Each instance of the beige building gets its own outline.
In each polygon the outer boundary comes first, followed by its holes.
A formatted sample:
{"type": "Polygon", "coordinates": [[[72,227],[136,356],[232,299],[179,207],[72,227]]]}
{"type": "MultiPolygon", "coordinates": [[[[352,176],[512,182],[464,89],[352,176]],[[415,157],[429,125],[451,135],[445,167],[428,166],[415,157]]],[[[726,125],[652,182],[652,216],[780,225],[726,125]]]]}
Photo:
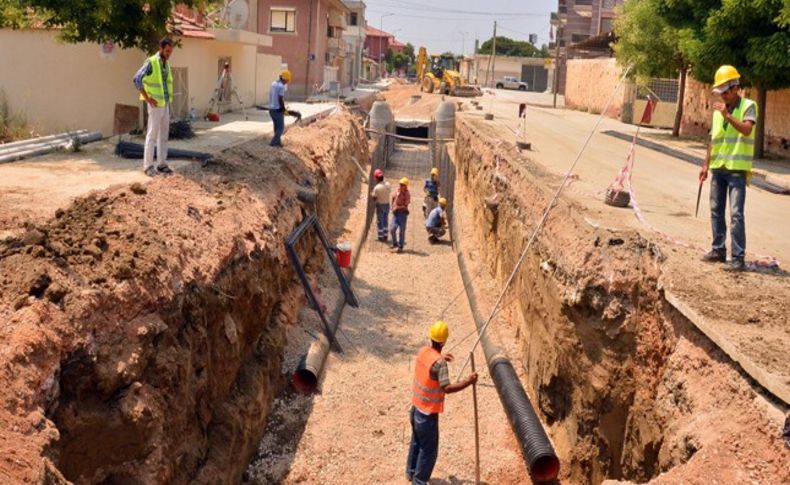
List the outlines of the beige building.
{"type": "MultiPolygon", "coordinates": [[[[5,96],[10,113],[19,114],[41,135],[80,129],[99,131],[105,136],[112,136],[115,104],[143,106],[131,80],[143,63],[147,55],[138,49],[123,50],[109,43],[102,45],[90,43],[68,44],[59,40],[57,30],[20,30],[0,29],[0,89],[5,96]]],[[[224,63],[230,62],[234,82],[244,105],[267,104],[269,87],[281,66],[280,56],[258,54],[258,47],[271,45],[271,37],[243,30],[217,30],[200,28],[184,19],[187,23],[180,38],[182,44],[174,52],[171,64],[174,80],[173,118],[185,118],[193,108],[201,118],[210,101],[224,63]]],[[[232,107],[227,104],[219,107],[222,112],[232,107]]]]}
{"type": "Polygon", "coordinates": [[[477,54],[472,57],[465,57],[460,64],[460,74],[467,82],[474,83],[484,86],[493,87],[496,79],[500,79],[506,76],[511,76],[527,83],[530,91],[546,91],[548,73],[545,67],[544,58],[497,56],[493,59],[488,54],[477,54]]]}

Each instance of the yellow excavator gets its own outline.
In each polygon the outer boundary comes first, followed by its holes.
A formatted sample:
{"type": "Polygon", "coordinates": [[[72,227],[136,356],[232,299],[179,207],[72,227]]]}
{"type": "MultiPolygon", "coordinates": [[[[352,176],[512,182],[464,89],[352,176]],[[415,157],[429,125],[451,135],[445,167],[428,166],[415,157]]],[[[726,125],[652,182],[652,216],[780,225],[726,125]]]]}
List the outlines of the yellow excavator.
{"type": "Polygon", "coordinates": [[[448,55],[432,54],[429,59],[425,47],[420,47],[416,63],[417,80],[420,86],[420,90],[424,92],[445,94],[453,96],[470,97],[481,95],[480,91],[474,87],[466,84],[458,71],[454,57],[448,55]]]}

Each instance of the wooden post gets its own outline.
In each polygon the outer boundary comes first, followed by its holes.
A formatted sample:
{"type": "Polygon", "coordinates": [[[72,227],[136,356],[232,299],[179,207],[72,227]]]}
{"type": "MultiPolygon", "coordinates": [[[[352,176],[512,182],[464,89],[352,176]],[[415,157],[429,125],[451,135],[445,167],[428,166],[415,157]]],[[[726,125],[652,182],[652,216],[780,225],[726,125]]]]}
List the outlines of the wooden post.
{"type": "MultiPolygon", "coordinates": [[[[476,485],[480,485],[480,458],[479,435],[478,405],[477,392],[477,385],[476,381],[473,385],[474,417],[475,427],[475,444],[476,482],[475,480],[476,485]]],[[[473,373],[476,372],[473,351],[470,355],[471,369],[473,373]]]]}

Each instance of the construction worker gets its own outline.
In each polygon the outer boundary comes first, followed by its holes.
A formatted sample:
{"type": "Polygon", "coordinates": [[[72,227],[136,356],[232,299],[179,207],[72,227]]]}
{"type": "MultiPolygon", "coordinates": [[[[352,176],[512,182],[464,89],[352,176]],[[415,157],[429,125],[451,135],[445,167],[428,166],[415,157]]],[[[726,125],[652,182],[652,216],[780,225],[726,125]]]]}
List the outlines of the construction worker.
{"type": "Polygon", "coordinates": [[[426,229],[429,235],[429,241],[432,245],[438,243],[440,238],[445,235],[447,226],[446,206],[448,202],[446,198],[440,197],[438,203],[439,205],[431,211],[427,218],[425,223],[426,229]]]}
{"type": "Polygon", "coordinates": [[[432,168],[430,178],[425,181],[424,187],[425,197],[423,207],[423,214],[426,218],[438,204],[439,192],[439,169],[435,167],[432,168]]]}
{"type": "Polygon", "coordinates": [[[148,117],[148,123],[144,151],[144,173],[152,177],[158,174],[169,175],[173,173],[167,162],[168,144],[170,121],[170,105],[173,93],[173,79],[169,63],[174,47],[173,40],[164,37],[159,44],[160,48],[158,52],[147,59],[135,75],[133,79],[134,86],[140,93],[140,100],[146,101],[148,117]],[[157,163],[154,167],[154,160],[155,146],[157,163]]]}
{"type": "Polygon", "coordinates": [[[376,211],[378,240],[382,242],[386,242],[388,238],[387,234],[388,228],[388,218],[390,207],[391,185],[384,180],[384,172],[380,169],[376,169],[374,173],[374,177],[377,182],[372,191],[371,196],[374,202],[376,211]]]}
{"type": "Polygon", "coordinates": [[[441,351],[447,341],[449,332],[445,321],[436,321],[429,329],[430,346],[425,346],[418,352],[415,364],[415,372],[412,387],[412,407],[410,411],[410,419],[412,430],[412,436],[407,460],[406,471],[407,479],[414,485],[426,485],[430,479],[438,454],[438,441],[439,435],[438,420],[439,414],[443,412],[445,395],[461,391],[476,382],[478,378],[477,373],[472,373],[465,379],[454,384],[450,381],[447,363],[453,361],[453,355],[449,353],[442,355],[441,351]]]}
{"type": "Polygon", "coordinates": [[[280,74],[277,80],[272,83],[270,91],[269,112],[271,118],[274,126],[274,134],[269,146],[278,147],[282,147],[281,138],[285,128],[285,116],[286,108],[284,98],[287,91],[287,84],[291,81],[292,77],[291,73],[288,69],[284,69],[280,74]]]}
{"type": "Polygon", "coordinates": [[[390,229],[392,240],[392,248],[402,253],[405,243],[405,234],[407,219],[409,214],[410,196],[408,189],[409,182],[408,178],[404,177],[399,180],[399,187],[396,192],[392,197],[391,201],[393,216],[392,223],[390,229]]]}
{"type": "Polygon", "coordinates": [[[713,238],[711,251],[703,256],[703,262],[726,262],[726,238],[725,205],[729,194],[731,214],[730,228],[731,242],[731,260],[727,270],[734,271],[741,271],[745,269],[745,253],[746,245],[744,208],[745,204],[746,186],[751,175],[755,141],[754,126],[756,122],[758,106],[755,102],[739,95],[740,75],[733,66],[723,65],[716,71],[713,90],[722,99],[713,105],[714,110],[711,133],[711,140],[706,157],[699,175],[700,184],[707,180],[709,169],[712,173],[710,193],[711,219],[713,238]]]}

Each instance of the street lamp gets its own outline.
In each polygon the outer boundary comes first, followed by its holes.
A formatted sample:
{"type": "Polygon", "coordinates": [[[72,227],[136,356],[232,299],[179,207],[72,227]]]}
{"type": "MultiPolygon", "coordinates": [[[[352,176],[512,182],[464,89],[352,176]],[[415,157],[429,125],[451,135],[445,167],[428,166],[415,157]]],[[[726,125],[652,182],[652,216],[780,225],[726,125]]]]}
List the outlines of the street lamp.
{"type": "MultiPolygon", "coordinates": [[[[383,65],[383,61],[385,57],[385,53],[382,52],[383,46],[383,34],[379,38],[379,56],[380,74],[383,79],[383,71],[384,73],[383,65]]],[[[385,17],[394,16],[395,12],[381,15],[380,22],[380,31],[382,34],[384,33],[383,28],[383,20],[385,17]]]]}
{"type": "Polygon", "coordinates": [[[458,32],[462,39],[462,56],[465,56],[465,36],[470,34],[470,32],[461,31],[463,32],[458,32]]]}

